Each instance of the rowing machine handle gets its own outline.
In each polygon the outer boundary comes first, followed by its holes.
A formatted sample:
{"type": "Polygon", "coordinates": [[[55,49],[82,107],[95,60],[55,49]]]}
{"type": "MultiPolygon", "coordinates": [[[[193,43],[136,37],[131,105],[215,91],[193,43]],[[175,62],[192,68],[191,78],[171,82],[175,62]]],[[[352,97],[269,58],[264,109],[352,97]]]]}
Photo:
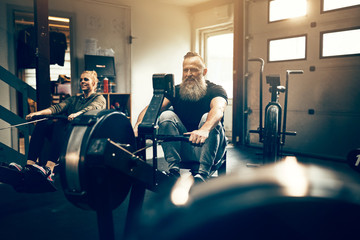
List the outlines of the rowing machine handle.
{"type": "Polygon", "coordinates": [[[67,116],[63,115],[38,115],[34,116],[30,119],[32,120],[45,119],[43,118],[54,119],[62,119],[67,120],[68,118],[67,116]]]}
{"type": "Polygon", "coordinates": [[[187,142],[189,141],[189,137],[191,136],[188,135],[157,135],[157,139],[163,141],[163,142],[178,141],[183,141],[187,142]]]}

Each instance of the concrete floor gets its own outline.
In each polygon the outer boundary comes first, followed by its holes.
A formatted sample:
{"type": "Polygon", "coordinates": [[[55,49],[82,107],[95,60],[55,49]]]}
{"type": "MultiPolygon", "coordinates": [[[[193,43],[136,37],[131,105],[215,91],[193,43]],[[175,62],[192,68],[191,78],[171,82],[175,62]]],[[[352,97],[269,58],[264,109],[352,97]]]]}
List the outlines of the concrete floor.
{"type": "MultiPolygon", "coordinates": [[[[0,240],[7,240],[32,239],[40,240],[44,239],[58,240],[99,239],[96,213],[93,211],[88,211],[77,208],[68,201],[61,189],[60,182],[57,175],[56,180],[56,184],[59,190],[53,193],[31,194],[17,193],[11,186],[0,183],[0,240]]],[[[248,163],[261,163],[261,156],[255,153],[261,150],[252,148],[235,148],[229,145],[227,160],[228,160],[227,171],[230,174],[250,170],[247,166],[248,163]]],[[[299,156],[298,161],[307,164],[312,163],[342,172],[355,178],[360,180],[360,174],[354,171],[345,163],[322,160],[299,156]]],[[[122,239],[129,199],[127,198],[113,213],[116,239],[122,239]]],[[[144,212],[148,213],[154,210],[151,209],[152,204],[147,204],[157,198],[156,193],[147,191],[145,197],[144,212]]],[[[160,168],[166,168],[165,163],[161,163],[160,168]]],[[[153,235],[147,239],[157,239],[153,235]]]]}

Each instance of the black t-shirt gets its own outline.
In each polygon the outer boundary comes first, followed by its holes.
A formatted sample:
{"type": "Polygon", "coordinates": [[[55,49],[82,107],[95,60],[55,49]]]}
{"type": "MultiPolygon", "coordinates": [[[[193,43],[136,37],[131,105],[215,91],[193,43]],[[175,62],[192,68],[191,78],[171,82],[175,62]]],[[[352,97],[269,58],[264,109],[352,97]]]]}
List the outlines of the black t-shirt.
{"type": "Polygon", "coordinates": [[[189,132],[198,129],[198,125],[203,115],[204,114],[210,111],[210,104],[213,98],[218,97],[223,97],[227,102],[227,95],[225,91],[222,86],[218,85],[206,80],[207,90],[205,96],[199,100],[195,102],[195,101],[184,100],[180,98],[179,89],[180,91],[180,86],[178,85],[175,86],[175,97],[170,96],[166,96],[171,103],[173,107],[175,112],[185,126],[189,132]]]}

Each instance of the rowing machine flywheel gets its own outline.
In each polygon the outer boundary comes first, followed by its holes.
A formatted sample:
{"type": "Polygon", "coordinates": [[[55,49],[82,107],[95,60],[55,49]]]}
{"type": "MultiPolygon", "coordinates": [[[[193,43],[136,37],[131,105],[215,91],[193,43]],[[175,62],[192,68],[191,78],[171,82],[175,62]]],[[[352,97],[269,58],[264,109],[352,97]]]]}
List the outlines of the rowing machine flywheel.
{"type": "MultiPolygon", "coordinates": [[[[125,115],[120,112],[108,110],[94,110],[83,114],[72,122],[68,132],[67,141],[64,145],[60,160],[60,173],[63,190],[68,200],[76,206],[84,209],[97,210],[105,208],[114,209],[123,202],[131,188],[131,181],[127,176],[105,165],[105,155],[109,154],[103,140],[108,139],[124,147],[131,152],[136,151],[136,143],[134,133],[130,121],[125,115]]],[[[114,157],[114,161],[121,161],[121,159],[114,157]]]]}

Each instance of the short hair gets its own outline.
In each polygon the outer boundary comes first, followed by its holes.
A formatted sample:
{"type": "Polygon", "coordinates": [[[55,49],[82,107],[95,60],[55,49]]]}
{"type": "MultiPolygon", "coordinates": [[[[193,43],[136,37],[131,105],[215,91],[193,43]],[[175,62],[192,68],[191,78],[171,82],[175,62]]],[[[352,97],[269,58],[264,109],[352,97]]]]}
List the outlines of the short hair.
{"type": "Polygon", "coordinates": [[[85,73],[89,74],[93,79],[95,82],[95,87],[96,89],[99,81],[97,76],[98,76],[96,71],[92,70],[93,71],[87,70],[86,70],[81,74],[85,73]]]}
{"type": "Polygon", "coordinates": [[[188,51],[184,57],[184,60],[188,58],[194,57],[198,57],[201,61],[205,68],[205,63],[204,59],[200,56],[201,55],[195,52],[191,52],[191,50],[189,53],[188,51]]]}

